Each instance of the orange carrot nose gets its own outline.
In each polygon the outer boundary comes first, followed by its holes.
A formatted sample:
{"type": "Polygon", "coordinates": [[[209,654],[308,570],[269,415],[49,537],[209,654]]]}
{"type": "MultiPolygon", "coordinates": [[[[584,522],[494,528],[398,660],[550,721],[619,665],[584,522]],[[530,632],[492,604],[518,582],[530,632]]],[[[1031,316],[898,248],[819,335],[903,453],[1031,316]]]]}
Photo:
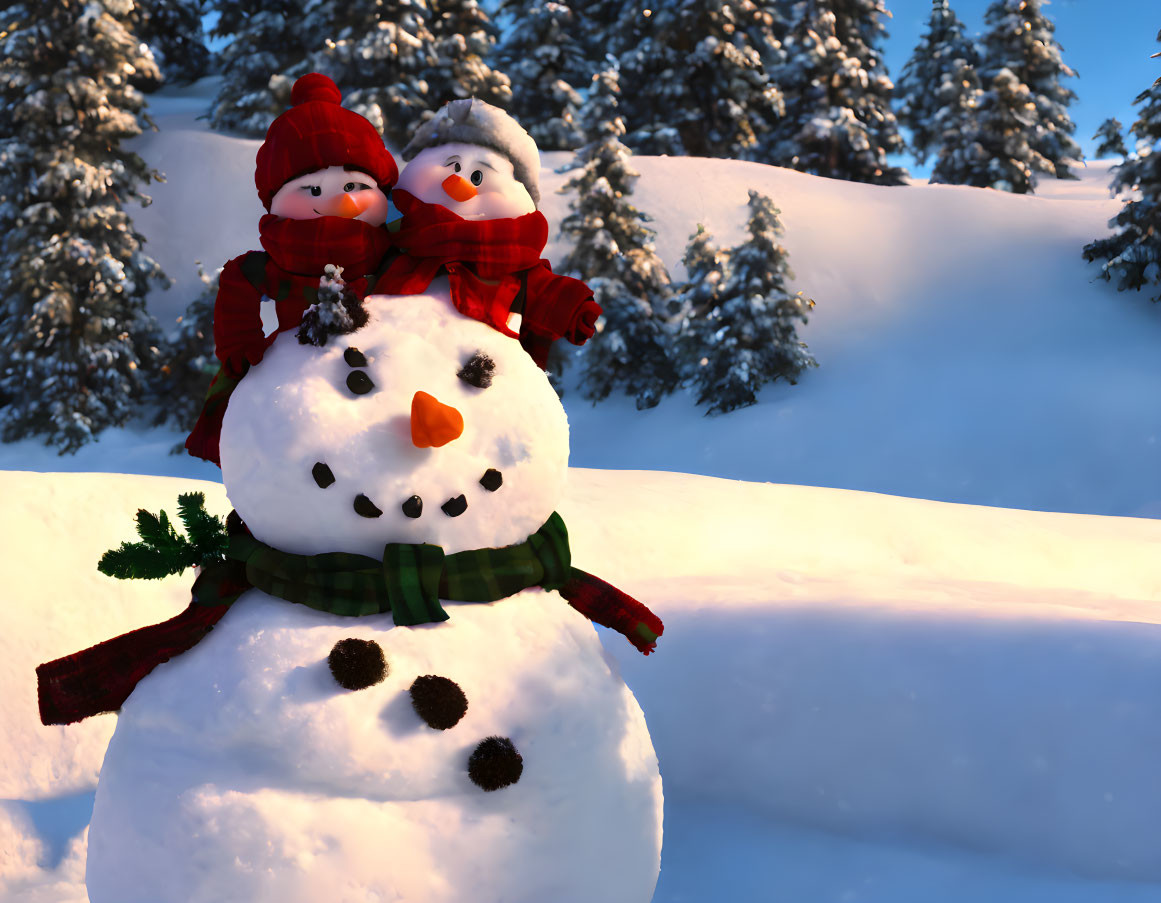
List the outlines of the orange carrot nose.
{"type": "MultiPolygon", "coordinates": [[[[363,212],[371,199],[367,198],[364,202],[357,199],[349,193],[344,193],[327,204],[316,208],[325,215],[338,216],[346,218],[355,218],[363,212]]],[[[372,193],[364,191],[358,194],[367,195],[372,193]]]]}
{"type": "Polygon", "coordinates": [[[475,187],[469,182],[457,174],[452,174],[441,183],[442,188],[452,199],[458,202],[466,201],[478,195],[478,193],[475,187]]]}
{"type": "Polygon", "coordinates": [[[417,391],[413,397],[411,411],[411,434],[413,443],[417,448],[440,447],[459,437],[465,428],[462,414],[455,408],[441,403],[431,395],[422,391],[417,391]]]}

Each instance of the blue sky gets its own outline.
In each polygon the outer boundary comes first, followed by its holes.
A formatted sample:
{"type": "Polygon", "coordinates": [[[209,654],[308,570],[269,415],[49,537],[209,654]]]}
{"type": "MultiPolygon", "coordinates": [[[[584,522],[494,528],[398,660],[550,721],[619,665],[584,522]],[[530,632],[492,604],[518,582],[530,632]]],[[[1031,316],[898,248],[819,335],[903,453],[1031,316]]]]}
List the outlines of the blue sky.
{"type": "MultiPolygon", "coordinates": [[[[1063,48],[1063,59],[1079,76],[1065,81],[1079,97],[1069,111],[1078,128],[1074,136],[1087,156],[1091,156],[1097,144],[1090,138],[1105,118],[1115,115],[1126,128],[1137,118],[1133,99],[1161,74],[1161,59],[1149,59],[1153,53],[1161,50],[1155,36],[1161,28],[1161,2],[1157,0],[1056,0],[1043,8],[1056,27],[1056,38],[1063,48]]],[[[890,36],[883,49],[889,73],[895,80],[924,32],[931,13],[931,0],[885,0],[892,17],[887,24],[890,36]]],[[[984,15],[990,0],[951,0],[951,5],[970,33],[978,36],[984,30],[984,15]]]]}

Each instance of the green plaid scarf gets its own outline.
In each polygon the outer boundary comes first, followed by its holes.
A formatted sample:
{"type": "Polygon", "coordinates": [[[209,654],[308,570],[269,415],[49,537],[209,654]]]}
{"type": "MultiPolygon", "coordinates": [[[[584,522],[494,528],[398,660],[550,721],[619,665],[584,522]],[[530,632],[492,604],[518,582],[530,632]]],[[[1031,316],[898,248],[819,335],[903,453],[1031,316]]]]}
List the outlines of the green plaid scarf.
{"type": "MultiPolygon", "coordinates": [[[[245,568],[245,583],[276,597],[337,615],[356,616],[392,611],[396,625],[407,626],[449,619],[439,600],[489,603],[534,586],[558,590],[570,579],[571,559],[566,527],[560,515],[554,512],[543,526],[522,543],[502,548],[482,548],[446,555],[441,547],[428,544],[387,543],[381,560],[348,552],[302,555],[281,552],[244,533],[231,534],[227,557],[245,568]]],[[[205,571],[195,586],[194,601],[215,606],[234,601],[241,593],[237,579],[229,579],[230,568],[223,571],[222,580],[205,571]]]]}

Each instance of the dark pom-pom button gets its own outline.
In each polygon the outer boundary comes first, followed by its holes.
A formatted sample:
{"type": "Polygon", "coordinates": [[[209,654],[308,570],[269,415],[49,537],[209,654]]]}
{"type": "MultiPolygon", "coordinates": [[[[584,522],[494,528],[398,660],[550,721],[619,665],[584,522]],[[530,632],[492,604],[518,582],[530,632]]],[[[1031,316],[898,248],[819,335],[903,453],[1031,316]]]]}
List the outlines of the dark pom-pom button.
{"type": "Polygon", "coordinates": [[[488,469],[479,481],[480,485],[490,492],[496,491],[502,484],[503,480],[501,472],[495,469],[488,469]]]}
{"type": "Polygon", "coordinates": [[[456,725],[466,713],[468,708],[468,700],[459,685],[446,677],[431,675],[425,675],[415,679],[410,688],[412,704],[416,712],[430,727],[440,730],[446,730],[456,725]]]}
{"type": "Polygon", "coordinates": [[[491,385],[495,367],[494,361],[482,352],[477,352],[461,369],[457,375],[462,381],[479,388],[487,388],[491,385]]]}
{"type": "Polygon", "coordinates": [[[366,394],[374,388],[373,380],[362,370],[354,370],[346,377],[346,383],[349,390],[356,395],[361,395],[366,394]]]}
{"type": "Polygon", "coordinates": [[[317,462],[312,469],[312,475],[317,485],[321,488],[326,488],[335,483],[336,479],[331,469],[325,463],[317,462]]]}
{"type": "Polygon", "coordinates": [[[383,512],[364,494],[359,494],[354,501],[354,509],[359,515],[369,518],[376,518],[382,515],[383,512]]]}
{"type": "Polygon", "coordinates": [[[454,498],[450,499],[441,506],[441,510],[447,515],[451,517],[455,517],[461,515],[468,507],[465,495],[461,495],[454,498]]]}
{"type": "Polygon", "coordinates": [[[494,791],[515,783],[519,780],[523,769],[523,761],[510,739],[496,736],[492,736],[480,742],[469,758],[468,771],[470,780],[485,791],[494,791]]]}
{"type": "Polygon", "coordinates": [[[347,348],[344,352],[344,359],[347,364],[352,367],[366,367],[368,362],[364,354],[359,349],[352,346],[347,348]]]}
{"type": "Polygon", "coordinates": [[[417,495],[413,495],[402,504],[402,512],[409,518],[417,518],[421,516],[423,507],[422,499],[417,495]]]}
{"type": "Polygon", "coordinates": [[[328,664],[331,672],[338,684],[348,690],[358,690],[370,687],[383,681],[388,671],[388,667],[382,649],[377,642],[355,638],[347,638],[337,642],[328,656],[328,664]]]}

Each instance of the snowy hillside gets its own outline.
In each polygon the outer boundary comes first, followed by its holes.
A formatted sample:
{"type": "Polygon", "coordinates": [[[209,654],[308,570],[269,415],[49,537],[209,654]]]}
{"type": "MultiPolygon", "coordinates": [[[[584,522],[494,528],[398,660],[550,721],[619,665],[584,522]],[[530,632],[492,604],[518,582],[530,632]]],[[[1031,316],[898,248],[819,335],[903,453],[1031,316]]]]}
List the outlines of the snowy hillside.
{"type": "MultiPolygon", "coordinates": [[[[1155,688],[1161,677],[1161,575],[1155,562],[1161,521],[984,509],[808,487],[754,485],[694,476],[572,470],[566,506],[576,562],[648,601],[668,625],[657,654],[644,659],[614,634],[603,638],[646,711],[666,784],[666,840],[657,903],[719,899],[757,901],[985,899],[941,893],[949,871],[968,868],[974,878],[962,889],[1012,901],[1067,886],[1067,901],[1144,901],[1161,895],[1161,860],[1152,841],[1161,829],[1161,786],[1154,764],[1161,723],[1155,688]],[[765,836],[764,862],[736,861],[733,846],[765,836]],[[820,891],[835,881],[867,883],[855,897],[820,891]],[[732,887],[726,896],[689,895],[690,888],[732,887]],[[769,896],[758,888],[771,882],[788,896],[769,896]]],[[[3,694],[0,714],[1,800],[0,900],[82,901],[83,830],[112,715],[67,728],[38,725],[33,670],[37,663],[167,616],[184,607],[189,577],[133,586],[100,576],[93,565],[103,550],[129,537],[135,508],[171,506],[179,492],[203,488],[217,513],[229,508],[220,485],[134,475],[0,474],[8,590],[0,615],[3,694]]]]}
{"type": "MultiPolygon", "coordinates": [[[[655,903],[1033,903],[1157,903],[1161,898],[1161,782],[1155,764],[1161,741],[1161,353],[1161,311],[1143,297],[1115,293],[1079,258],[1082,245],[1103,232],[1118,203],[1107,198],[1107,164],[1091,164],[1079,182],[1044,184],[1035,198],[944,185],[885,188],[831,181],[748,162],[642,157],[635,204],[655,218],[660,256],[674,268],[699,221],[725,246],[741,240],[748,188],[769,193],[781,209],[795,283],[818,303],[801,336],[821,364],[796,386],[767,386],[755,407],[708,419],[681,393],[642,413],[626,398],[590,406],[572,386],[566,395],[574,465],[565,507],[576,563],[648,602],[668,625],[657,654],[643,659],[614,634],[601,637],[643,706],[660,760],[666,795],[665,850],[655,903]]],[[[212,511],[229,509],[214,466],[167,453],[183,434],[138,426],[109,432],[74,456],[60,458],[33,441],[0,446],[0,573],[0,903],[82,903],[85,830],[112,715],[68,728],[41,728],[35,709],[34,665],[176,612],[188,600],[188,575],[149,585],[122,584],[96,573],[99,553],[129,537],[135,509],[173,507],[178,492],[204,488],[212,511]]],[[[160,132],[139,139],[139,150],[168,177],[135,219],[177,287],[150,300],[161,321],[171,323],[200,289],[193,261],[212,269],[256,243],[260,210],[252,180],[255,143],[208,132],[199,120],[210,86],[153,101],[160,132]]],[[[543,208],[554,228],[566,211],[562,154],[547,154],[542,179],[543,208]]]]}

